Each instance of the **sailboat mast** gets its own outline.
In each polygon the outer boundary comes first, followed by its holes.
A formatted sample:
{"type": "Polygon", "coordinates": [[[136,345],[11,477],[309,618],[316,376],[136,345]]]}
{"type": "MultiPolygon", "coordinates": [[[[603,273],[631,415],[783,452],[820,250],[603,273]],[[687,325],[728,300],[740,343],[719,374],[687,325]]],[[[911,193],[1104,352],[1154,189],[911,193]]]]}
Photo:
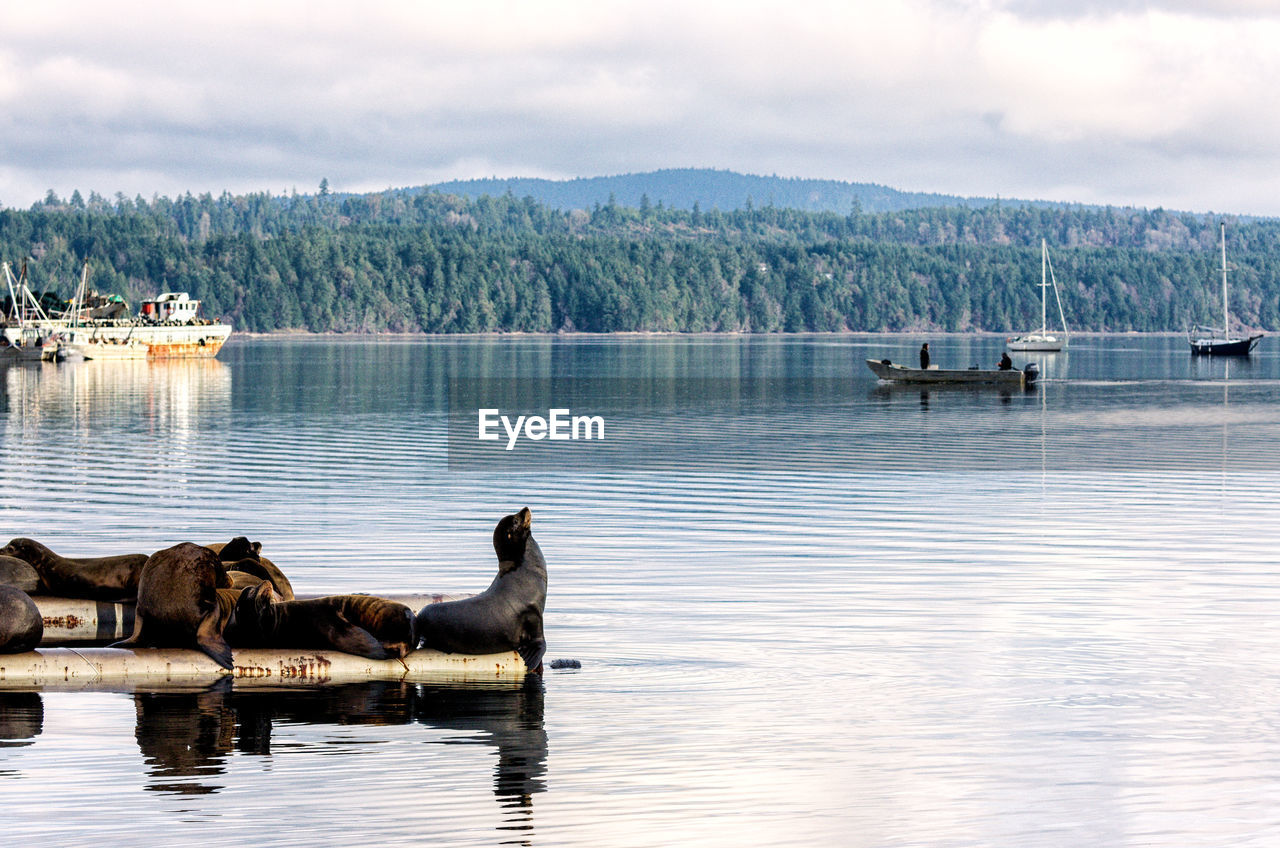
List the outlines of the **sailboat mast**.
{"type": "Polygon", "coordinates": [[[1042,237],[1042,272],[1041,295],[1041,308],[1042,316],[1041,335],[1045,335],[1047,331],[1046,304],[1046,293],[1047,279],[1046,275],[1047,267],[1047,245],[1046,240],[1042,237]]]}
{"type": "Polygon", "coordinates": [[[1224,338],[1229,337],[1228,300],[1227,289],[1227,271],[1225,247],[1225,222],[1221,223],[1222,274],[1223,294],[1224,324],[1224,338]]]}

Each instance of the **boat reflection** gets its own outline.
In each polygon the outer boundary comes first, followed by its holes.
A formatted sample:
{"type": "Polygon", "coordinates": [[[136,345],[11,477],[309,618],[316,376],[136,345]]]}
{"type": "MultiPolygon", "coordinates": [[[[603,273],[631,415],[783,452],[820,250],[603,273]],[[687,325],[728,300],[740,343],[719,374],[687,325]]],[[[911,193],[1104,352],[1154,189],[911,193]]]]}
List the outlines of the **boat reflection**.
{"type": "Polygon", "coordinates": [[[0,370],[3,410],[27,428],[38,428],[43,420],[71,421],[73,427],[87,429],[91,422],[100,426],[103,421],[149,422],[153,425],[177,431],[190,430],[203,416],[229,410],[231,399],[231,370],[224,363],[211,359],[191,360],[129,360],[75,363],[59,365],[46,363],[36,367],[11,367],[0,370]]]}
{"type": "Polygon", "coordinates": [[[926,389],[917,384],[903,384],[887,382],[880,382],[871,387],[867,398],[883,402],[918,396],[920,408],[928,411],[931,401],[957,397],[970,399],[980,403],[985,399],[997,396],[1002,404],[1011,405],[1015,395],[1019,397],[1034,397],[1038,389],[1038,383],[1028,384],[1025,389],[996,385],[954,384],[931,384],[926,389]]]}

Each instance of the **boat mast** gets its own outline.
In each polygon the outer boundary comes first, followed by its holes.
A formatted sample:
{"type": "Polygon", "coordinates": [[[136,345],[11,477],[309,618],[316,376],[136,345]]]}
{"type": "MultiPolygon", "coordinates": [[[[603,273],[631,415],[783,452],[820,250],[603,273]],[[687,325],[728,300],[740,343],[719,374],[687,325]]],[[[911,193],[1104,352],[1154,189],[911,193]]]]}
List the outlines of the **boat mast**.
{"type": "Polygon", "coordinates": [[[8,262],[3,262],[3,269],[6,279],[10,296],[10,308],[14,314],[4,316],[6,319],[11,317],[20,321],[20,313],[18,310],[18,301],[14,286],[14,279],[8,262]]]}
{"type": "Polygon", "coordinates": [[[1042,315],[1041,336],[1045,335],[1047,331],[1046,306],[1047,266],[1047,245],[1046,240],[1042,237],[1042,272],[1041,295],[1041,309],[1042,315]]]}
{"type": "Polygon", "coordinates": [[[1222,273],[1224,316],[1224,330],[1223,335],[1224,339],[1229,337],[1228,299],[1227,288],[1227,271],[1225,247],[1225,223],[1221,222],[1222,273]]]}

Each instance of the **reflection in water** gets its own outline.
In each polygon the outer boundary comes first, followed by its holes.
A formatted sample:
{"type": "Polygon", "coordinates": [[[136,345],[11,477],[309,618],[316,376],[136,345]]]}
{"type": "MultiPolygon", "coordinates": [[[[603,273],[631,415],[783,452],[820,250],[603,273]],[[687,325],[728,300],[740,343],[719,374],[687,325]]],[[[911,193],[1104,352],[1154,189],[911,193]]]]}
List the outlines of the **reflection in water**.
{"type": "Polygon", "coordinates": [[[543,720],[544,683],[532,674],[522,684],[416,684],[386,681],[315,688],[265,689],[235,689],[229,679],[202,691],[137,692],[134,696],[137,716],[136,737],[151,781],[149,790],[181,794],[208,794],[223,788],[208,778],[226,773],[226,760],[233,751],[263,756],[272,755],[272,729],[280,723],[313,725],[374,726],[416,724],[461,733],[442,742],[492,745],[498,752],[493,791],[505,807],[521,811],[510,827],[527,827],[532,795],[544,791],[548,741],[543,720]],[[173,778],[198,778],[179,782],[173,778]]]}
{"type": "MultiPolygon", "coordinates": [[[[12,692],[0,691],[0,748],[27,746],[33,744],[35,737],[41,734],[43,727],[44,713],[42,700],[39,694],[34,692],[12,692]]],[[[0,777],[10,773],[5,770],[0,770],[0,777]]]]}
{"type": "Polygon", "coordinates": [[[544,684],[540,675],[528,675],[523,685],[517,689],[422,685],[416,686],[412,717],[418,722],[439,729],[479,733],[474,737],[467,737],[466,741],[497,746],[499,757],[495,772],[494,793],[508,810],[517,811],[518,822],[509,822],[508,826],[514,829],[531,828],[532,796],[545,790],[547,739],[543,721],[544,684]]]}
{"type": "Polygon", "coordinates": [[[231,371],[224,363],[213,359],[183,360],[135,360],[65,364],[12,365],[2,368],[2,384],[7,411],[22,413],[18,420],[35,427],[45,418],[56,419],[61,427],[69,424],[76,430],[114,420],[126,420],[137,424],[139,416],[167,429],[186,430],[203,415],[226,408],[230,401],[231,371]]]}
{"type": "Polygon", "coordinates": [[[230,704],[231,682],[228,678],[210,689],[197,692],[172,692],[136,693],[135,698],[136,715],[136,738],[150,776],[167,780],[147,784],[149,790],[183,794],[206,794],[216,791],[221,786],[195,782],[167,782],[168,778],[189,777],[205,777],[223,774],[226,756],[232,749],[234,718],[230,704]]]}
{"type": "MultiPolygon", "coordinates": [[[[52,526],[74,527],[82,534],[87,522],[68,515],[88,510],[98,515],[97,520],[111,522],[121,504],[142,492],[179,502],[187,497],[189,481],[210,463],[209,449],[219,443],[210,433],[224,431],[231,406],[231,369],[218,360],[127,361],[16,365],[0,368],[0,392],[6,412],[0,426],[0,508],[15,506],[25,510],[38,492],[45,507],[57,516],[52,526]],[[93,508],[105,501],[117,509],[108,514],[93,508]]],[[[30,522],[15,516],[27,534],[39,531],[30,522]]],[[[130,532],[137,533],[137,525],[128,521],[130,532]]]]}

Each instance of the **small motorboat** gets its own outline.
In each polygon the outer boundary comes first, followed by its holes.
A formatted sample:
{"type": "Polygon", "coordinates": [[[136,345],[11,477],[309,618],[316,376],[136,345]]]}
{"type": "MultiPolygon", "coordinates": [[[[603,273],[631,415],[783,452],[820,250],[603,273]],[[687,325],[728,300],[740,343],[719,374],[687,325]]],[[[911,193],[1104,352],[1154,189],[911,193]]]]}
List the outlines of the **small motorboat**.
{"type": "Polygon", "coordinates": [[[867,365],[879,379],[893,382],[923,384],[986,384],[1022,388],[1034,383],[1040,374],[1037,363],[1029,363],[1022,369],[943,369],[933,366],[923,369],[893,363],[889,360],[879,360],[867,359],[867,365]]]}

